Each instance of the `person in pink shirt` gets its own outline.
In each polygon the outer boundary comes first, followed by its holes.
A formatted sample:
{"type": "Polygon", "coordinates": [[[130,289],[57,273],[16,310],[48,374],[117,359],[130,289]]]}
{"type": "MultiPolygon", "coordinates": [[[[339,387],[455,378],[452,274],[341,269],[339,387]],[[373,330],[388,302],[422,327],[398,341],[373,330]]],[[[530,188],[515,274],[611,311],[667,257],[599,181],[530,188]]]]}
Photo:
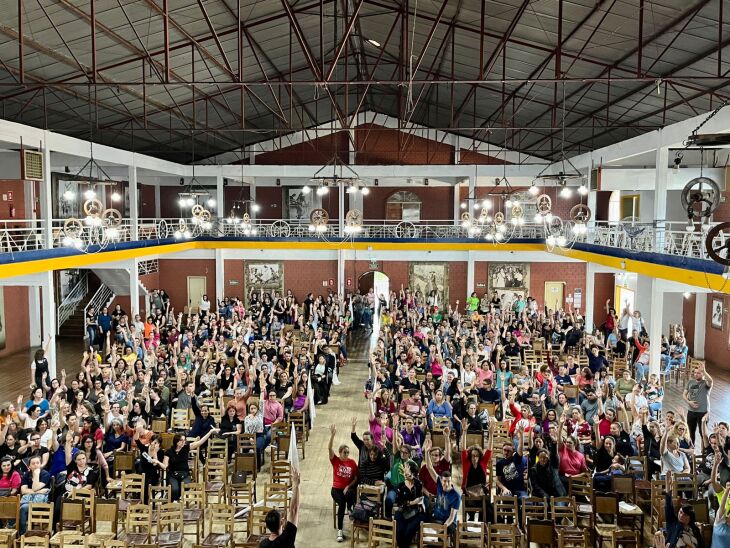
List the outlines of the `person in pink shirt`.
{"type": "Polygon", "coordinates": [[[275,391],[271,390],[267,395],[266,399],[263,403],[263,412],[264,426],[270,428],[273,423],[282,422],[284,418],[284,409],[282,404],[277,400],[275,391]]]}
{"type": "Polygon", "coordinates": [[[376,415],[374,402],[372,398],[372,394],[370,394],[368,403],[369,415],[369,424],[374,443],[380,448],[384,448],[387,442],[392,442],[393,436],[393,430],[388,426],[389,420],[389,416],[387,412],[381,412],[376,415]]]}
{"type": "Polygon", "coordinates": [[[563,443],[563,432],[565,425],[565,414],[562,414],[558,428],[558,452],[560,460],[559,469],[560,478],[563,483],[567,484],[570,477],[580,474],[588,470],[584,454],[577,450],[576,445],[576,440],[571,436],[567,437],[563,443]]]}
{"type": "Polygon", "coordinates": [[[7,490],[8,495],[14,495],[18,493],[21,483],[21,478],[19,473],[14,469],[12,457],[4,457],[0,462],[0,490],[7,490]]]}

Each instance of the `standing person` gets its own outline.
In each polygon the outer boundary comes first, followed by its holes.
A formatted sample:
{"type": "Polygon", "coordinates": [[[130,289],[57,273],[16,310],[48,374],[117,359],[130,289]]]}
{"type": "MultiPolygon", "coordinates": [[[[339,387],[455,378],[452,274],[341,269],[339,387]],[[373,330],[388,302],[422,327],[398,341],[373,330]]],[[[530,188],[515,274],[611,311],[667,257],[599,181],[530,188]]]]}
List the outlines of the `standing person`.
{"type": "Polygon", "coordinates": [[[343,531],[343,527],[344,517],[346,509],[351,509],[355,502],[359,472],[357,463],[353,459],[349,458],[349,447],[345,444],[341,444],[336,455],[333,449],[334,438],[336,434],[336,424],[330,426],[330,436],[328,448],[330,461],[333,469],[333,481],[331,491],[331,495],[337,506],[337,542],[343,542],[345,538],[343,531]]]}
{"type": "Polygon", "coordinates": [[[48,377],[50,374],[48,361],[46,357],[48,349],[52,339],[50,335],[49,335],[43,347],[35,352],[34,359],[31,364],[32,382],[37,387],[43,387],[44,377],[48,377]]]}
{"type": "Polygon", "coordinates": [[[694,444],[695,438],[695,433],[698,426],[702,429],[702,418],[708,413],[709,397],[709,393],[713,384],[713,380],[706,371],[703,365],[699,365],[692,369],[692,378],[688,381],[685,389],[683,393],[683,398],[689,406],[687,413],[687,422],[689,430],[690,441],[694,444]]]}
{"type": "Polygon", "coordinates": [[[290,502],[285,526],[282,526],[282,520],[279,511],[275,509],[268,512],[265,519],[266,526],[270,533],[268,537],[260,541],[259,548],[295,548],[296,535],[298,526],[298,519],[300,500],[300,471],[292,466],[291,472],[292,492],[292,497],[290,502]]]}

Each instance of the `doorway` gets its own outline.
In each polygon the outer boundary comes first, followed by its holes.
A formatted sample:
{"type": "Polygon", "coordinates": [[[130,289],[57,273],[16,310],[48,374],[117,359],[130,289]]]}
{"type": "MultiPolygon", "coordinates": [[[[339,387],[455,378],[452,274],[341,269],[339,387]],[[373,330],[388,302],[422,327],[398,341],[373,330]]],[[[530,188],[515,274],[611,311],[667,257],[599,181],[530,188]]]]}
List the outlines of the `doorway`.
{"type": "Polygon", "coordinates": [[[378,300],[381,294],[385,299],[387,303],[389,300],[389,277],[382,272],[378,271],[370,271],[361,275],[358,280],[358,292],[362,295],[367,295],[370,289],[373,288],[376,297],[375,314],[375,319],[379,318],[380,313],[378,300]]]}
{"type": "Polygon", "coordinates": [[[204,276],[187,276],[188,309],[190,313],[197,313],[199,306],[198,306],[201,301],[203,295],[207,294],[207,278],[204,276]]]}
{"type": "Polygon", "coordinates": [[[563,308],[564,298],[564,282],[560,282],[546,281],[544,284],[544,297],[545,305],[549,310],[557,311],[563,308]]]}

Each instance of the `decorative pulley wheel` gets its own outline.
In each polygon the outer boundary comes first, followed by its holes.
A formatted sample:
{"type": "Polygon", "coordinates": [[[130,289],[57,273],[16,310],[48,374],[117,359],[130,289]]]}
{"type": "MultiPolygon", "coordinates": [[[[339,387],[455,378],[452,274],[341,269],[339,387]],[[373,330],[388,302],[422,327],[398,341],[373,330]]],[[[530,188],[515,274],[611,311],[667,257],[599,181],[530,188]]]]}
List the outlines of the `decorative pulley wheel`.
{"type": "Polygon", "coordinates": [[[551,211],[552,205],[552,201],[549,195],[545,194],[542,194],[536,198],[536,208],[538,213],[542,215],[548,215],[551,211]]]}
{"type": "Polygon", "coordinates": [[[587,205],[583,204],[577,204],[571,208],[570,213],[570,217],[574,222],[579,223],[585,223],[591,219],[592,213],[590,209],[587,205]]]}
{"type": "Polygon", "coordinates": [[[210,211],[204,208],[199,217],[202,222],[208,222],[210,221],[212,217],[210,211]]]}
{"type": "Polygon", "coordinates": [[[500,211],[495,213],[494,218],[494,222],[496,226],[499,226],[504,224],[505,220],[505,216],[503,212],[500,211]]]}
{"type": "Polygon", "coordinates": [[[270,229],[270,233],[272,237],[289,237],[291,233],[291,228],[289,224],[285,221],[281,220],[277,220],[271,224],[270,229]]]}
{"type": "Polygon", "coordinates": [[[77,218],[72,217],[67,219],[64,223],[63,227],[63,231],[64,235],[73,238],[79,238],[83,231],[84,227],[83,223],[77,218]]]}
{"type": "Polygon", "coordinates": [[[418,236],[418,230],[414,224],[408,221],[404,221],[395,226],[394,233],[397,238],[414,238],[418,236]]]}
{"type": "Polygon", "coordinates": [[[463,212],[461,215],[460,220],[461,218],[462,223],[471,223],[472,219],[472,217],[470,213],[468,212],[463,212]]]}
{"type": "Polygon", "coordinates": [[[324,226],[328,224],[329,220],[329,216],[326,210],[321,208],[313,209],[310,215],[310,224],[316,227],[324,226]]]}
{"type": "Polygon", "coordinates": [[[205,210],[203,206],[199,204],[195,204],[191,209],[191,213],[193,217],[197,218],[201,218],[202,215],[205,210]]]}
{"type": "Polygon", "coordinates": [[[521,204],[517,204],[512,206],[511,211],[511,217],[514,219],[519,219],[523,218],[524,210],[521,204]]]}
{"type": "Polygon", "coordinates": [[[158,239],[164,239],[170,237],[170,228],[166,220],[162,219],[157,223],[157,235],[158,239]]]}
{"type": "Polygon", "coordinates": [[[358,209],[352,209],[347,212],[345,220],[347,226],[354,227],[361,227],[363,223],[363,213],[358,209]]]}
{"type": "Polygon", "coordinates": [[[242,223],[248,225],[246,224],[251,224],[251,219],[249,213],[244,213],[242,217],[242,223]]]}
{"type": "Polygon", "coordinates": [[[707,232],[705,243],[705,247],[708,254],[712,260],[725,266],[730,266],[730,222],[725,222],[714,226],[707,232]]]}
{"type": "Polygon", "coordinates": [[[707,177],[698,177],[691,180],[686,184],[681,193],[681,201],[683,208],[687,213],[689,219],[698,218],[707,218],[716,210],[720,203],[720,189],[715,181],[707,177]]]}
{"type": "Polygon", "coordinates": [[[563,231],[564,226],[561,218],[557,216],[553,216],[551,220],[547,224],[547,229],[549,234],[555,236],[559,236],[563,231]]]}
{"type": "Polygon", "coordinates": [[[119,210],[113,208],[105,209],[101,215],[102,221],[104,225],[109,228],[116,228],[122,225],[122,216],[119,210]]]}
{"type": "Polygon", "coordinates": [[[83,208],[84,213],[88,216],[100,216],[104,210],[103,204],[100,200],[96,199],[92,199],[84,201],[83,208]]]}

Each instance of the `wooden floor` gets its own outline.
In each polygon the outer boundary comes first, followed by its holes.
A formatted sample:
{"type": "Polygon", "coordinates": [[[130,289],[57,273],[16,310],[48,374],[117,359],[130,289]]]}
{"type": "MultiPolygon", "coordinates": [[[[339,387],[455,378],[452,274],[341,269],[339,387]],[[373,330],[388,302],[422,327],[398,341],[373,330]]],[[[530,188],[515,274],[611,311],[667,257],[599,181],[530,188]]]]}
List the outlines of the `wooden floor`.
{"type": "MultiPolygon", "coordinates": [[[[367,423],[367,410],[363,392],[364,384],[367,378],[367,355],[371,339],[364,335],[355,335],[349,346],[350,359],[340,375],[341,384],[333,389],[328,404],[317,408],[317,416],[306,447],[306,458],[301,460],[302,480],[302,498],[300,524],[297,545],[302,546],[342,546],[335,541],[336,532],[332,525],[332,504],[330,493],[332,476],[327,450],[330,424],[334,422],[338,425],[335,447],[342,443],[350,443],[350,419],[354,416],[359,419],[358,431],[365,430],[367,423]]],[[[0,402],[17,399],[19,394],[27,395],[29,390],[32,350],[0,359],[0,402]]],[[[716,382],[711,393],[711,410],[710,425],[718,420],[730,420],[730,371],[716,369],[709,369],[716,382]]],[[[83,350],[82,343],[63,339],[57,348],[59,370],[64,367],[69,377],[79,371],[80,354],[83,350]]],[[[686,411],[681,396],[681,385],[670,381],[666,388],[665,409],[671,409],[683,416],[686,411]]],[[[269,478],[268,461],[259,477],[259,492],[263,492],[263,485],[269,478]]],[[[349,525],[346,519],[346,534],[349,542],[349,525]]]]}

